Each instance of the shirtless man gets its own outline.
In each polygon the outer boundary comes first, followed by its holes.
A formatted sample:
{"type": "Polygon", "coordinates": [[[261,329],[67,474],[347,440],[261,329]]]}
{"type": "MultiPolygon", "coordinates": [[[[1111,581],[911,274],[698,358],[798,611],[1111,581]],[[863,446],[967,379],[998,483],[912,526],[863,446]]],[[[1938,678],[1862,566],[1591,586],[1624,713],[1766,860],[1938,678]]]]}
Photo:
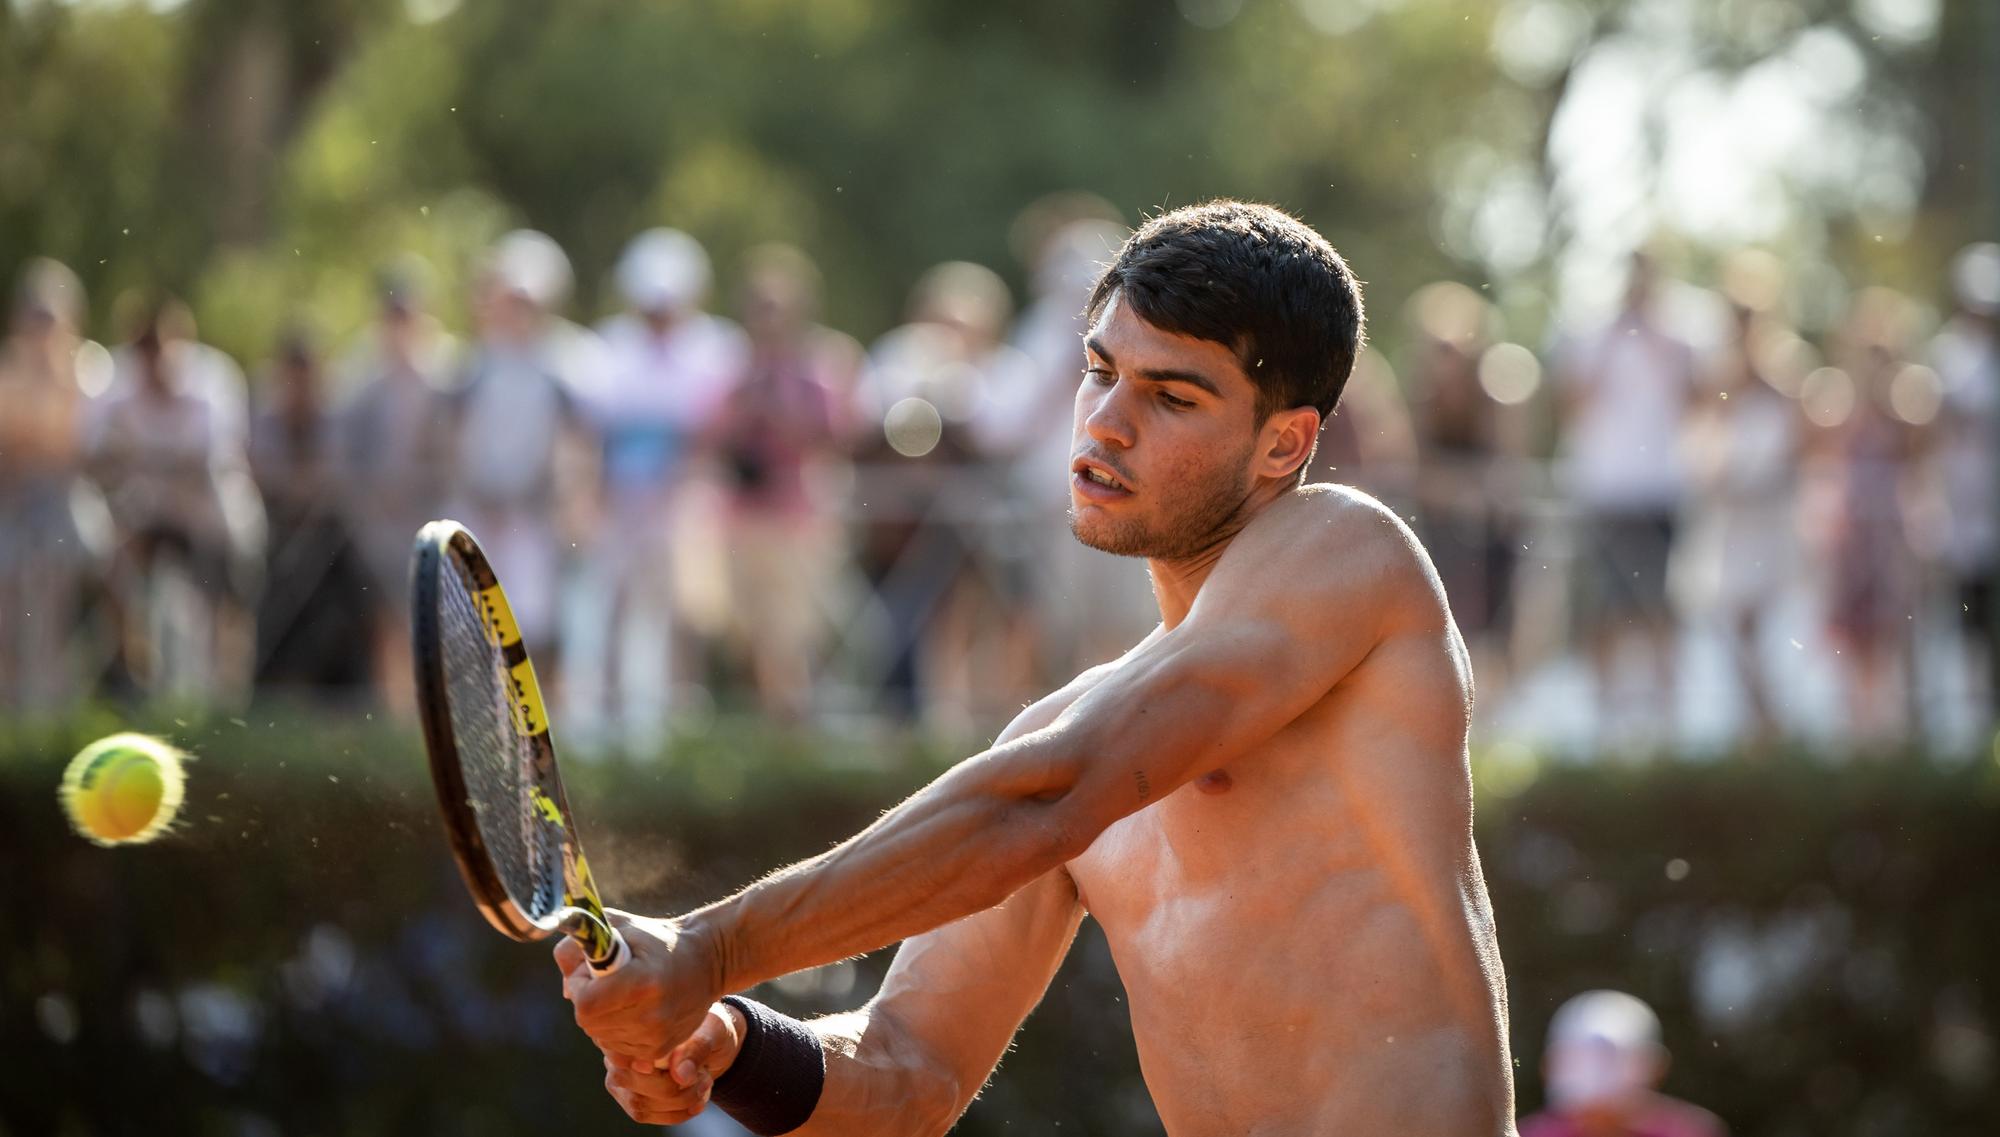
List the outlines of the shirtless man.
{"type": "Polygon", "coordinates": [[[1473,839],[1466,735],[1472,699],[1466,653],[1426,554],[1392,513],[1352,489],[1300,483],[1322,421],[1336,403],[1362,336],[1359,287],[1333,248],[1305,225],[1271,208],[1218,201],[1165,213],[1135,232],[1095,290],[1073,435],[1072,528],[1086,544],[1147,559],[1163,622],[1141,644],[1025,710],[988,750],[959,764],[848,842],[678,920],[616,915],[634,954],[622,971],[594,977],[571,941],[555,952],[579,1023],[606,1054],[608,1089],[637,1121],[673,1124],[715,1100],[759,1132],[811,1135],[943,1134],[963,1113],[1044,991],[1086,913],[1102,924],[1127,993],[1143,1074],[1173,1137],[1331,1134],[1496,1137],[1514,1134],[1504,983],[1487,893],[1473,839]],[[880,993],[862,1009],[802,1024],[724,994],[903,940],[880,993]]]}

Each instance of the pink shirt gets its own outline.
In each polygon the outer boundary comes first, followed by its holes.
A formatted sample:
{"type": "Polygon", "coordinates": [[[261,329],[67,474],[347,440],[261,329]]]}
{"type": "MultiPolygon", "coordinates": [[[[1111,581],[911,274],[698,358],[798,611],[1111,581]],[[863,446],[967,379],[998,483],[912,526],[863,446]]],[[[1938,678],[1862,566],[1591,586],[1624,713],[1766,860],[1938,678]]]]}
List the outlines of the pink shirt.
{"type": "Polygon", "coordinates": [[[1653,1095],[1626,1120],[1623,1126],[1609,1133],[1585,1128],[1575,1118],[1554,1112],[1544,1112],[1522,1120],[1519,1126],[1519,1137],[1666,1137],[1725,1137],[1727,1131],[1718,1118],[1704,1109],[1662,1095],[1653,1095]]]}

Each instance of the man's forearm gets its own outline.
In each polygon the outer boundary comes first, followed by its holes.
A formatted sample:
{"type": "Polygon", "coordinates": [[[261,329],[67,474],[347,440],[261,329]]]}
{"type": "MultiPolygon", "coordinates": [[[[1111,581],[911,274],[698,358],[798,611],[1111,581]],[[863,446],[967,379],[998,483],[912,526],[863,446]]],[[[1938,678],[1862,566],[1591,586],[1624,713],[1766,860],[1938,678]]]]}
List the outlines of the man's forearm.
{"type": "Polygon", "coordinates": [[[739,991],[774,978],[871,951],[996,905],[1037,877],[1067,860],[1091,836],[1070,832],[1059,800],[1073,784],[1073,766],[1056,755],[1052,739],[1030,735],[962,763],[855,837],[827,853],[784,869],[734,896],[691,914],[682,925],[709,948],[717,992],[739,991]]]}

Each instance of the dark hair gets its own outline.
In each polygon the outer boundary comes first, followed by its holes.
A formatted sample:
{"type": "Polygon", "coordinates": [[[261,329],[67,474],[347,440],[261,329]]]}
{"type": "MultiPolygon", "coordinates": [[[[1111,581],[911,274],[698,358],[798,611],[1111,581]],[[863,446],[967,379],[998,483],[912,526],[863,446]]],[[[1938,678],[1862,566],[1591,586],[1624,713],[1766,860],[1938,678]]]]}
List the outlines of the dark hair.
{"type": "Polygon", "coordinates": [[[1277,411],[1312,405],[1324,417],[1331,414],[1347,382],[1363,339],[1363,307],[1358,283],[1340,255],[1313,229],[1277,208],[1227,199],[1174,209],[1145,223],[1128,239],[1096,285],[1085,311],[1093,322],[1116,293],[1146,322],[1169,332],[1220,343],[1234,352],[1258,390],[1257,413],[1259,423],[1277,411]]]}

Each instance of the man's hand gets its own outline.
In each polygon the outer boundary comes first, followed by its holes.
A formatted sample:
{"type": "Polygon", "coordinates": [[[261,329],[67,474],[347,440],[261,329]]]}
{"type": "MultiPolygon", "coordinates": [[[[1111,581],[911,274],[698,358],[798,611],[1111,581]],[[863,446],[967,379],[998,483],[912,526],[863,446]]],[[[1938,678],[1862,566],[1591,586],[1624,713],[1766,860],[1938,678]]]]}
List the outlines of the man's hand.
{"type": "Polygon", "coordinates": [[[730,1067],[741,1047],[745,1028],[740,1012],[724,1003],[714,1003],[694,1035],[673,1050],[664,1069],[634,1069],[628,1061],[606,1054],[606,1088],[633,1120],[646,1124],[675,1125],[693,1118],[707,1106],[714,1081],[730,1067]]]}
{"type": "Polygon", "coordinates": [[[692,1038],[723,991],[718,988],[716,963],[702,938],[688,934],[678,921],[651,919],[609,909],[606,916],[624,937],[631,953],[628,962],[614,974],[600,976],[592,971],[580,946],[567,936],[555,946],[555,960],[564,973],[564,995],[574,1003],[576,1021],[604,1053],[636,1070],[651,1071],[661,1067],[677,1045],[692,1038]]]}

